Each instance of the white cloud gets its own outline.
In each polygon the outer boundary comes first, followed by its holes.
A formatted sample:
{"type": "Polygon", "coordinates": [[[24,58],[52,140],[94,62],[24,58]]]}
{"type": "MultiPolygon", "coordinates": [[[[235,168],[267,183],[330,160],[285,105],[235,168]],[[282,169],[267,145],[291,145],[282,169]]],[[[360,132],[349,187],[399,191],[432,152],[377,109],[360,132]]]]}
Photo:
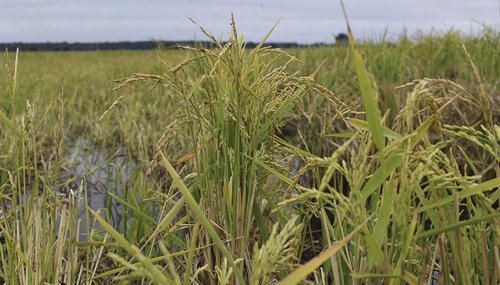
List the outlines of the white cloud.
{"type": "MultiPolygon", "coordinates": [[[[0,42],[13,41],[96,41],[147,40],[153,38],[160,38],[168,40],[184,40],[193,39],[194,35],[201,37],[197,27],[186,18],[191,17],[216,36],[225,36],[229,30],[230,12],[234,12],[239,30],[246,34],[249,40],[257,41],[266,34],[270,27],[280,18],[281,22],[270,40],[275,41],[283,41],[314,42],[332,39],[332,35],[345,30],[342,13],[338,2],[329,0],[289,0],[259,1],[241,0],[236,1],[224,0],[175,0],[171,1],[151,0],[147,1],[117,0],[102,1],[94,0],[30,0],[19,0],[2,3],[0,13],[0,42]]],[[[387,27],[390,33],[399,34],[405,25],[410,33],[418,29],[428,30],[434,27],[441,31],[453,27],[468,33],[472,27],[478,31],[481,27],[473,21],[499,26],[500,22],[499,1],[495,0],[472,1],[466,0],[384,0],[352,0],[345,3],[354,32],[359,36],[381,34],[387,27]]]]}

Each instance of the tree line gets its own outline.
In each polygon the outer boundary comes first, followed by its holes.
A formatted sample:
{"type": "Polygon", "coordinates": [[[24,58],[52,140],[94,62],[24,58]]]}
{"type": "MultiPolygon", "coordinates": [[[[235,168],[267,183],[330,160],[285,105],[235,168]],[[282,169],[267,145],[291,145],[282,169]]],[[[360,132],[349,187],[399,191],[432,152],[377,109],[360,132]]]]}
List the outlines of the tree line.
{"type": "MultiPolygon", "coordinates": [[[[125,41],[123,42],[107,42],[85,43],[76,43],[60,42],[54,43],[50,42],[44,43],[28,43],[24,42],[4,43],[0,43],[0,49],[5,50],[14,51],[18,48],[24,51],[80,51],[103,50],[141,50],[154,49],[159,47],[170,48],[177,48],[180,46],[188,46],[192,47],[196,46],[207,47],[212,47],[215,45],[211,42],[179,41],[137,41],[133,42],[125,41]]],[[[306,45],[293,42],[278,42],[274,43],[268,43],[265,45],[281,48],[296,48],[314,46],[321,46],[326,45],[321,43],[311,44],[306,45]]],[[[252,48],[256,47],[259,43],[251,42],[247,42],[245,47],[252,48]]]]}
{"type": "MultiPolygon", "coordinates": [[[[0,43],[0,49],[5,50],[14,51],[18,48],[24,51],[80,51],[103,50],[140,50],[155,49],[159,47],[168,48],[177,48],[180,46],[188,46],[193,47],[197,46],[206,47],[214,47],[214,43],[207,41],[152,41],[132,41],[110,42],[77,42],[73,43],[63,42],[35,42],[31,43],[25,42],[0,43]]],[[[265,46],[272,46],[278,48],[296,48],[322,46],[331,45],[326,43],[303,44],[292,42],[276,42],[274,43],[266,43],[265,46]]],[[[348,37],[346,34],[341,33],[335,36],[336,44],[346,44],[348,37]]],[[[255,42],[246,42],[246,48],[253,48],[259,44],[255,42]]]]}

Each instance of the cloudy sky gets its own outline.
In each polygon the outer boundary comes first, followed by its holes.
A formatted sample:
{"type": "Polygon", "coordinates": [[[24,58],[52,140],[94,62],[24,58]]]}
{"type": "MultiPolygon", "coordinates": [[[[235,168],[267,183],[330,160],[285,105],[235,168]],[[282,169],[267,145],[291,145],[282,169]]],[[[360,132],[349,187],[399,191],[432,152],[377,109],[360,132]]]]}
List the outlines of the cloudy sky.
{"type": "MultiPolygon", "coordinates": [[[[230,28],[230,13],[234,12],[238,29],[245,34],[247,40],[256,41],[263,37],[276,21],[281,20],[269,41],[292,41],[304,43],[323,42],[332,42],[335,34],[346,31],[339,1],[335,0],[165,0],[6,0],[0,0],[0,42],[59,42],[129,41],[159,39],[168,40],[189,40],[203,38],[197,27],[188,20],[189,16],[217,37],[225,39],[230,28]]],[[[428,32],[432,29],[441,32],[453,28],[467,34],[481,30],[483,24],[500,29],[500,0],[344,0],[355,37],[359,38],[378,37],[386,30],[389,37],[398,37],[405,27],[410,35],[420,30],[428,32]]]]}

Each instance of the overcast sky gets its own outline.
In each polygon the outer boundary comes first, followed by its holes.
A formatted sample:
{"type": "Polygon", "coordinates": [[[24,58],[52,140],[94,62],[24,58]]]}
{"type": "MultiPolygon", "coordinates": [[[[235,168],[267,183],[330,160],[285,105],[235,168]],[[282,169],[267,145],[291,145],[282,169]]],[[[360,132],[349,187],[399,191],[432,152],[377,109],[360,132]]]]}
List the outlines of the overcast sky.
{"type": "MultiPolygon", "coordinates": [[[[111,41],[129,41],[159,39],[168,40],[189,40],[203,38],[197,27],[189,21],[189,16],[218,38],[226,39],[230,26],[230,13],[234,12],[238,29],[245,34],[247,40],[258,41],[263,37],[276,21],[281,20],[269,41],[292,41],[304,43],[323,42],[332,42],[335,34],[346,31],[339,1],[335,0],[211,0],[32,0],[0,0],[0,42],[22,41],[27,42],[55,42],[59,41],[78,42],[111,41]]],[[[400,35],[405,27],[410,35],[419,30],[428,32],[432,29],[442,32],[452,27],[467,34],[481,30],[481,25],[485,24],[500,29],[500,0],[344,0],[354,33],[357,38],[378,37],[387,29],[388,35],[394,37],[400,35]]]]}

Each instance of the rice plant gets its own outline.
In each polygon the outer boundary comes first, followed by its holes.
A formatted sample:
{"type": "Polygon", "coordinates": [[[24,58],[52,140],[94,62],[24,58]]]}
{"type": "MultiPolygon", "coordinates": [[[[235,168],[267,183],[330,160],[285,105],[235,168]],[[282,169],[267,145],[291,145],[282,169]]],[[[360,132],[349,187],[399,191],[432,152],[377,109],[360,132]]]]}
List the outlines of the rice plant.
{"type": "Polygon", "coordinates": [[[255,49],[248,49],[233,20],[228,41],[223,43],[201,27],[202,32],[213,42],[213,47],[183,47],[178,50],[147,52],[39,53],[6,54],[6,67],[1,69],[0,126],[0,281],[9,284],[115,284],[368,284],[498,284],[500,279],[499,226],[500,147],[498,71],[498,32],[487,29],[478,37],[465,37],[451,31],[443,35],[402,36],[396,44],[374,41],[355,42],[351,33],[349,45],[291,50],[276,49],[264,44],[272,30],[255,49]],[[110,150],[96,168],[84,169],[81,178],[71,173],[74,163],[67,154],[69,144],[80,136],[88,140],[92,146],[110,150]],[[91,177],[104,167],[118,176],[103,182],[105,200],[101,209],[91,209],[89,201],[91,177]],[[112,159],[119,154],[133,162],[134,168],[125,176],[122,165],[112,159]],[[60,61],[60,68],[47,71],[41,61],[60,61]],[[95,70],[82,68],[91,62],[95,70]]]}

